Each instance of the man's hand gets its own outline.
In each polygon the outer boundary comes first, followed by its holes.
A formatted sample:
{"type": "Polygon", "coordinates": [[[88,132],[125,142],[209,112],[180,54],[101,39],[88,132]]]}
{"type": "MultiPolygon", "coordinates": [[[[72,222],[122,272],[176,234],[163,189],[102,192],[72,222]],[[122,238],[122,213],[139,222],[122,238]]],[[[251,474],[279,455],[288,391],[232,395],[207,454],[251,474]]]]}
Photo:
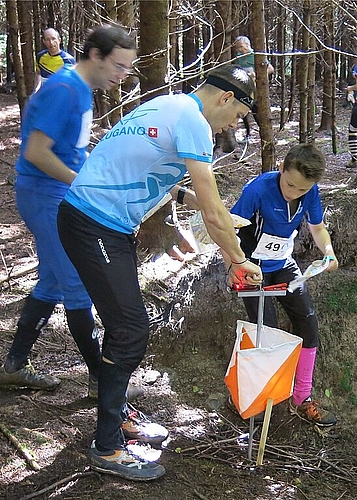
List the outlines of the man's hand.
{"type": "Polygon", "coordinates": [[[195,249],[194,249],[186,238],[180,226],[176,224],[173,229],[175,234],[173,239],[177,241],[177,245],[173,245],[173,247],[167,252],[170,257],[175,260],[179,260],[180,262],[184,262],[184,255],[187,253],[196,253],[195,249]]]}
{"type": "Polygon", "coordinates": [[[261,283],[263,279],[261,268],[247,260],[241,264],[233,264],[229,267],[228,278],[228,284],[231,288],[234,283],[254,285],[257,285],[261,283]]]}
{"type": "Polygon", "coordinates": [[[347,94],[347,101],[353,103],[351,104],[355,104],[354,92],[352,91],[348,91],[347,94]]]}

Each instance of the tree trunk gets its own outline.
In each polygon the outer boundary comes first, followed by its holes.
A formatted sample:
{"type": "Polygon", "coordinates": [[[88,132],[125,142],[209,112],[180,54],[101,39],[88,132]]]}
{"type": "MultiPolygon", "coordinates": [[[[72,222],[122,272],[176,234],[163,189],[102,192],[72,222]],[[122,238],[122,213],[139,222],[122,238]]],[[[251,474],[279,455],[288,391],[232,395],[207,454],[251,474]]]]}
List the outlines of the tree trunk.
{"type": "Polygon", "coordinates": [[[35,67],[34,57],[32,19],[32,0],[21,0],[17,2],[18,10],[18,16],[20,32],[21,50],[22,57],[26,91],[28,97],[32,94],[34,88],[35,74],[34,65],[35,67]]]}
{"type": "MultiPolygon", "coordinates": [[[[291,68],[290,91],[290,96],[288,110],[288,121],[292,115],[294,110],[295,97],[295,91],[297,80],[297,57],[291,56],[291,68]]],[[[299,24],[296,15],[293,18],[293,32],[292,49],[294,50],[298,45],[297,41],[299,37],[299,33],[298,28],[299,24]]]]}
{"type": "MultiPolygon", "coordinates": [[[[135,30],[136,26],[135,13],[135,2],[117,1],[117,22],[118,22],[131,32],[135,30]]],[[[123,99],[125,100],[125,96],[139,83],[139,78],[135,75],[129,76],[121,83],[120,88],[120,100],[123,99]]],[[[120,114],[118,113],[116,117],[118,121],[121,117],[121,116],[131,111],[135,107],[139,104],[139,99],[138,99],[120,108],[120,114]]]]}
{"type": "MultiPolygon", "coordinates": [[[[215,7],[219,15],[215,17],[215,31],[216,35],[214,39],[214,60],[218,62],[228,62],[236,55],[232,53],[232,4],[231,0],[226,1],[217,1],[215,7]]],[[[216,135],[216,140],[215,149],[223,153],[233,152],[237,145],[235,133],[234,129],[228,129],[228,130],[216,135]]]]}
{"type": "Polygon", "coordinates": [[[11,43],[10,36],[11,35],[7,34],[6,41],[6,69],[7,67],[6,83],[11,86],[14,73],[13,56],[12,57],[11,43]]]}
{"type": "MultiPolygon", "coordinates": [[[[336,58],[335,54],[331,52],[331,123],[332,145],[332,150],[335,155],[337,152],[337,136],[336,113],[336,58]]],[[[329,31],[331,34],[331,47],[335,46],[334,14],[335,9],[332,1],[330,7],[331,12],[329,16],[330,22],[329,31]]]]}
{"type": "Polygon", "coordinates": [[[6,3],[6,12],[12,51],[13,64],[15,76],[17,95],[20,111],[21,118],[26,99],[26,91],[21,52],[20,45],[19,28],[18,21],[17,4],[16,0],[8,0],[6,3]]]}
{"type": "Polygon", "coordinates": [[[215,6],[219,16],[216,16],[215,23],[215,30],[214,47],[215,59],[220,62],[226,62],[231,60],[236,54],[232,55],[232,4],[231,0],[224,1],[217,1],[215,6]]]}
{"type": "MultiPolygon", "coordinates": [[[[319,130],[330,130],[332,125],[332,94],[335,94],[333,83],[332,69],[334,66],[334,56],[332,52],[326,49],[324,52],[323,79],[323,91],[322,114],[319,130]]],[[[333,25],[333,18],[331,18],[333,11],[331,4],[325,7],[323,14],[325,33],[324,42],[327,47],[332,46],[332,42],[333,34],[330,30],[333,25]]]]}
{"type": "MultiPolygon", "coordinates": [[[[199,47],[198,43],[199,37],[198,27],[196,24],[195,20],[192,16],[183,19],[182,27],[184,35],[182,38],[182,46],[183,68],[189,66],[197,60],[198,53],[199,47]]],[[[198,76],[193,77],[188,80],[184,80],[182,84],[182,90],[184,93],[188,93],[192,91],[197,84],[198,76]]]]}
{"type": "Polygon", "coordinates": [[[169,28],[168,14],[169,4],[168,0],[155,0],[155,8],[153,8],[153,2],[149,0],[140,0],[140,70],[143,75],[141,82],[141,88],[142,94],[149,93],[148,95],[143,95],[142,99],[147,100],[157,95],[163,94],[168,92],[168,88],[165,84],[165,78],[168,74],[169,68],[168,46],[169,28]]]}
{"type": "MultiPolygon", "coordinates": [[[[122,109],[119,105],[122,97],[121,92],[122,84],[120,83],[108,91],[109,99],[109,108],[112,110],[109,116],[110,125],[112,126],[118,122],[123,116],[122,109]]],[[[103,8],[111,22],[118,22],[117,14],[116,5],[116,0],[107,0],[102,2],[103,8]]],[[[120,11],[123,12],[123,9],[120,11]]]]}
{"type": "MultiPolygon", "coordinates": [[[[282,56],[277,58],[277,63],[276,74],[279,79],[280,83],[280,114],[279,131],[283,130],[285,123],[285,114],[286,88],[286,56],[282,56]]],[[[284,10],[280,4],[278,6],[278,16],[280,20],[277,27],[277,49],[279,54],[284,54],[286,49],[286,17],[285,8],[284,10]]]]}
{"type": "Polygon", "coordinates": [[[42,46],[42,37],[40,21],[40,11],[39,4],[38,0],[32,0],[33,19],[33,23],[34,45],[34,53],[35,55],[41,50],[42,46]]]}
{"type": "MultiPolygon", "coordinates": [[[[175,71],[181,70],[180,65],[180,53],[178,40],[180,35],[179,35],[181,23],[177,10],[179,7],[178,0],[174,0],[171,2],[171,6],[169,18],[169,57],[170,65],[177,70],[175,71]]],[[[182,82],[175,85],[176,90],[182,90],[182,82]]]]}
{"type": "MultiPolygon", "coordinates": [[[[298,77],[299,85],[300,109],[299,138],[299,143],[307,143],[308,141],[307,111],[308,105],[308,55],[301,55],[298,60],[299,72],[299,79],[298,77]]],[[[307,53],[309,48],[309,32],[303,25],[302,31],[301,51],[307,53]]],[[[309,0],[304,0],[303,13],[304,23],[309,25],[310,21],[309,0]]]]}
{"type": "Polygon", "coordinates": [[[256,0],[252,2],[252,19],[253,45],[255,48],[255,66],[257,94],[259,128],[261,141],[262,159],[262,172],[272,170],[275,166],[275,152],[274,139],[272,127],[272,119],[270,106],[269,89],[269,85],[267,73],[266,41],[265,32],[264,0],[256,0]]]}
{"type": "MultiPolygon", "coordinates": [[[[315,143],[315,109],[316,105],[315,100],[315,92],[316,58],[315,54],[311,53],[308,57],[308,70],[307,81],[308,85],[307,126],[307,134],[308,142],[315,143]]],[[[306,23],[314,33],[316,26],[316,17],[314,4],[311,4],[311,0],[306,1],[307,7],[307,16],[306,23]]],[[[312,52],[316,49],[316,44],[315,37],[309,32],[308,39],[308,49],[312,52]]]]}
{"type": "Polygon", "coordinates": [[[47,2],[48,6],[48,26],[46,27],[51,27],[55,28],[62,36],[62,17],[61,0],[52,0],[49,2],[47,2]]]}
{"type": "Polygon", "coordinates": [[[72,54],[77,59],[75,47],[75,43],[77,40],[77,31],[79,28],[82,32],[83,37],[83,25],[81,21],[81,9],[80,3],[76,0],[69,0],[68,5],[68,17],[69,21],[68,34],[68,41],[67,48],[68,52],[72,54]]]}

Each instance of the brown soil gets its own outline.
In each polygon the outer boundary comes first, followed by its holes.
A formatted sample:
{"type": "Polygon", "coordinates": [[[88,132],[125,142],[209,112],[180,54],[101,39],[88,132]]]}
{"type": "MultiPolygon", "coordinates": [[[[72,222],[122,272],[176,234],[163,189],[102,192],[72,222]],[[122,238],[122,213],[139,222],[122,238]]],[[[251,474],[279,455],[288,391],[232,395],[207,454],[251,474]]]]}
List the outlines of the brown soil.
{"type": "MultiPolygon", "coordinates": [[[[234,341],[235,320],[244,313],[239,301],[226,292],[223,277],[224,271],[219,259],[195,258],[181,265],[164,257],[155,263],[144,260],[140,268],[143,290],[152,324],[152,335],[146,358],[134,376],[134,382],[144,387],[146,394],[135,402],[136,406],[169,429],[171,435],[159,459],[168,471],[164,477],[151,483],[133,483],[92,472],[88,467],[87,452],[95,425],[96,407],[87,397],[87,376],[85,367],[66,328],[62,306],[58,306],[32,353],[32,362],[38,370],[60,377],[63,384],[53,393],[25,390],[0,391],[0,497],[7,500],[44,499],[136,498],[140,500],[170,500],[174,497],[190,500],[271,500],[323,498],[350,500],[356,499],[357,465],[355,453],[357,412],[356,407],[353,342],[356,310],[351,310],[350,317],[344,317],[344,336],[340,338],[336,349],[338,310],[330,317],[321,290],[337,291],[355,279],[353,268],[342,268],[335,284],[322,278],[312,285],[313,294],[319,297],[318,308],[323,336],[320,357],[317,365],[315,388],[317,395],[332,406],[338,415],[338,426],[325,433],[289,414],[286,402],[274,407],[263,464],[257,468],[255,462],[261,429],[258,425],[253,446],[253,461],[248,460],[246,434],[250,426],[227,406],[227,393],[223,379],[234,341]],[[16,438],[18,447],[10,438],[16,438]]],[[[0,269],[0,328],[1,334],[0,359],[5,359],[24,299],[36,281],[36,272],[29,272],[36,264],[36,254],[32,238],[17,215],[13,187],[7,180],[13,173],[19,146],[19,116],[14,94],[0,94],[0,247],[2,263],[0,269]]],[[[352,173],[343,166],[348,160],[346,131],[350,111],[340,104],[339,111],[338,155],[331,154],[330,135],[318,132],[317,143],[327,155],[328,174],[320,185],[323,193],[348,184],[352,173]]],[[[218,179],[220,190],[228,207],[234,202],[244,181],[259,172],[258,138],[256,129],[248,151],[249,159],[242,165],[231,157],[219,162],[218,179]]],[[[296,141],[298,123],[290,122],[286,130],[277,135],[277,149],[280,160],[289,145],[296,141]]]]}

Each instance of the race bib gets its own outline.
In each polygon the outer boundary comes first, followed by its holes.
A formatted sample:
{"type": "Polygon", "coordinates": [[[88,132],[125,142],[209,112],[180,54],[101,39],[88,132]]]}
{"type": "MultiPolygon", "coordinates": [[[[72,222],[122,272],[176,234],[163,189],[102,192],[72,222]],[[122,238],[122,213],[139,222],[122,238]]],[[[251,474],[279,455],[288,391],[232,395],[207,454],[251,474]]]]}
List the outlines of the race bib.
{"type": "Polygon", "coordinates": [[[252,258],[262,260],[282,260],[288,258],[292,254],[294,245],[294,240],[297,234],[296,229],[289,238],[283,238],[263,233],[258,243],[256,248],[252,254],[252,258]]]}

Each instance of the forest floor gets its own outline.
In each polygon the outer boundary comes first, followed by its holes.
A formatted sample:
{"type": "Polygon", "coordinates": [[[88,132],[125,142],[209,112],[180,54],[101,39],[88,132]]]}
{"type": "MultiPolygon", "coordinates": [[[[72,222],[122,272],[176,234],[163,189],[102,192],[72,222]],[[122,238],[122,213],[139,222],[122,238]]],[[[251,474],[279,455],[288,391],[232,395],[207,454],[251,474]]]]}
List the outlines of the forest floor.
{"type": "MultiPolygon", "coordinates": [[[[154,334],[144,361],[133,377],[133,381],[144,388],[145,394],[135,402],[136,406],[169,429],[170,437],[158,453],[167,475],[150,483],[134,483],[91,471],[88,466],[87,455],[96,420],[96,404],[87,398],[87,376],[84,365],[66,328],[63,309],[59,305],[32,352],[32,362],[38,370],[62,378],[61,386],[54,393],[26,390],[0,390],[0,497],[7,500],[46,499],[108,499],[169,500],[180,497],[184,500],[301,500],[308,499],[355,500],[357,483],[356,432],[356,401],[347,395],[331,400],[338,413],[338,424],[328,432],[321,433],[313,426],[289,414],[286,401],[274,407],[263,464],[257,467],[255,461],[261,428],[257,425],[253,448],[253,460],[247,460],[247,435],[250,425],[227,405],[228,394],[223,379],[234,338],[222,350],[210,339],[219,335],[221,327],[216,315],[213,321],[213,300],[208,289],[205,311],[198,318],[191,310],[196,342],[187,339],[180,319],[176,322],[168,338],[159,326],[165,315],[157,304],[167,304],[166,297],[178,293],[183,277],[192,281],[201,261],[194,259],[181,264],[163,256],[154,263],[146,262],[141,266],[142,280],[156,282],[150,296],[155,298],[155,303],[150,304],[149,293],[145,296],[152,321],[154,334]],[[173,348],[171,356],[160,355],[159,350],[164,351],[173,348]]],[[[18,108],[14,94],[0,94],[0,311],[0,361],[4,358],[10,346],[24,299],[36,281],[36,255],[33,240],[17,213],[14,197],[14,189],[7,177],[12,174],[20,145],[18,108]]],[[[317,144],[326,154],[328,169],[320,185],[322,191],[348,185],[356,173],[344,167],[349,158],[347,150],[347,132],[350,109],[343,107],[342,98],[338,110],[338,151],[335,156],[331,151],[331,135],[317,132],[317,144]]],[[[244,180],[260,172],[258,132],[253,125],[253,133],[244,164],[231,157],[218,162],[217,177],[221,194],[229,208],[235,202],[244,180]]],[[[284,131],[276,134],[277,153],[281,161],[288,147],[298,141],[298,123],[290,120],[284,131]]],[[[329,396],[321,379],[316,385],[323,396],[329,396]]],[[[195,284],[193,295],[202,293],[199,285],[195,284]]],[[[174,300],[172,310],[180,306],[174,300]]]]}

